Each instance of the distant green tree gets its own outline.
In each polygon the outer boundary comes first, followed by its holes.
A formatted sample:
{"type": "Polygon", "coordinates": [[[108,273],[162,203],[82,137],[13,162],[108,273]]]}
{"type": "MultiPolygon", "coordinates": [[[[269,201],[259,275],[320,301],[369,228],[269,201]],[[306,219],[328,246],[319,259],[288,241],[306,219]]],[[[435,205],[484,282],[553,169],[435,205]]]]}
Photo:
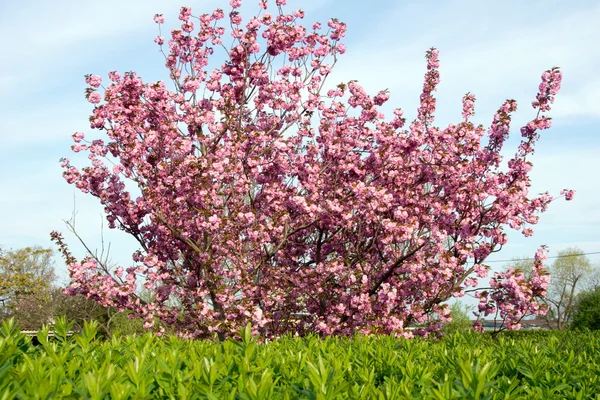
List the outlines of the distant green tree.
{"type": "Polygon", "coordinates": [[[51,301],[51,295],[55,279],[55,274],[52,256],[52,250],[43,248],[39,246],[35,246],[12,250],[6,250],[0,249],[0,319],[14,317],[24,329],[36,329],[51,319],[53,312],[53,305],[51,301]]]}
{"type": "Polygon", "coordinates": [[[552,276],[548,292],[547,300],[550,306],[548,317],[556,321],[558,329],[565,329],[569,324],[572,319],[575,305],[575,301],[586,279],[592,272],[592,266],[588,258],[584,254],[583,250],[576,247],[571,247],[559,252],[550,269],[551,276],[552,276]]]}
{"type": "Polygon", "coordinates": [[[582,292],[578,297],[574,309],[572,327],[576,329],[581,329],[600,330],[600,288],[596,288],[595,290],[582,292]]]}
{"type": "Polygon", "coordinates": [[[592,265],[592,269],[586,278],[583,286],[585,291],[593,291],[600,288],[600,263],[595,263],[597,264],[592,265]]]}
{"type": "Polygon", "coordinates": [[[452,315],[452,321],[445,324],[443,329],[446,333],[450,333],[467,330],[471,328],[473,323],[469,315],[473,311],[473,307],[467,305],[460,302],[456,302],[450,306],[450,310],[452,315]]]}
{"type": "Polygon", "coordinates": [[[89,321],[93,320],[98,322],[100,334],[108,334],[106,327],[109,319],[107,308],[93,301],[87,300],[83,295],[71,296],[65,294],[63,288],[58,288],[53,292],[54,314],[55,319],[61,317],[65,317],[68,321],[73,323],[73,330],[80,331],[85,321],[89,321]]]}
{"type": "Polygon", "coordinates": [[[81,330],[85,321],[97,321],[100,334],[105,336],[122,335],[142,334],[147,331],[143,327],[143,320],[138,317],[131,317],[131,313],[127,311],[121,312],[111,307],[105,307],[92,300],[87,299],[81,295],[71,296],[63,293],[64,289],[58,289],[53,293],[54,313],[55,318],[60,317],[65,317],[68,321],[73,322],[73,328],[76,332],[81,330]]]}
{"type": "MultiPolygon", "coordinates": [[[[34,330],[41,328],[43,324],[51,323],[60,317],[65,317],[68,321],[73,322],[73,329],[78,331],[83,327],[84,321],[97,321],[101,334],[109,336],[115,333],[126,335],[145,332],[141,318],[130,318],[130,312],[120,312],[113,308],[103,307],[94,301],[88,300],[83,295],[71,296],[64,294],[64,289],[55,285],[56,278],[53,260],[52,250],[43,248],[39,246],[33,246],[14,250],[6,250],[0,249],[0,319],[7,319],[13,317],[23,329],[34,330]]],[[[141,297],[150,295],[143,291],[141,297]]]]}

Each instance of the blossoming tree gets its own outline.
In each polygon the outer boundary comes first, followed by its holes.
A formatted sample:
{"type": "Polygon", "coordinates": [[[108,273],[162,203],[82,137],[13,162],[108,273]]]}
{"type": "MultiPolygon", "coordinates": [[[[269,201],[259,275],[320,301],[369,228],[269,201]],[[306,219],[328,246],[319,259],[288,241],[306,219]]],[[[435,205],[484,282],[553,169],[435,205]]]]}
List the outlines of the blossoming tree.
{"type": "MultiPolygon", "coordinates": [[[[79,169],[63,158],[65,180],[102,202],[109,225],[133,236],[139,244],[131,266],[112,269],[92,254],[79,262],[71,255],[60,233],[51,233],[67,260],[71,278],[70,291],[143,317],[148,328],[159,322],[172,327],[185,337],[231,336],[249,322],[255,332],[269,338],[285,332],[335,334],[378,332],[407,336],[436,332],[452,317],[444,301],[471,291],[480,299],[480,313],[500,315],[508,328],[516,328],[523,315],[545,312],[535,298],[545,293],[549,277],[543,269],[544,249],[537,251],[535,268],[528,281],[519,270],[494,275],[487,290],[477,290],[478,279],[489,276],[485,259],[507,242],[506,225],[531,236],[531,227],[553,199],[548,193],[528,198],[530,161],[540,131],[551,127],[547,114],[562,81],[558,67],[544,72],[535,102],[536,117],[521,129],[522,140],[514,157],[501,169],[501,153],[517,103],[511,99],[502,104],[488,130],[469,121],[474,114],[474,94],[463,97],[463,120],[444,129],[433,126],[436,101],[433,94],[439,81],[438,50],[426,52],[427,70],[417,118],[405,128],[404,112],[396,108],[388,119],[380,109],[390,98],[385,90],[370,96],[355,80],[326,88],[325,82],[339,55],[343,54],[346,25],[332,18],[326,26],[302,26],[303,12],[284,13],[285,0],[275,0],[276,14],[269,14],[266,1],[260,1],[261,13],[244,23],[239,12],[241,0],[232,0],[229,15],[219,9],[195,18],[186,6],[180,11],[181,28],[172,30],[165,57],[173,89],[163,82],[145,83],[134,73],[109,73],[110,83],[103,88],[100,76],[87,75],[87,100],[94,105],[90,127],[104,132],[105,137],[87,141],[82,133],[74,133],[73,152],[87,151],[92,166],[79,169]],[[226,32],[225,24],[234,42],[224,63],[210,71],[209,58],[222,44],[226,32]],[[136,294],[142,284],[155,295],[144,302],[136,294]],[[409,332],[406,328],[413,323],[421,328],[409,332]]],[[[166,40],[160,35],[155,40],[163,50],[166,40]]],[[[159,26],[165,22],[161,14],[154,16],[159,26]]],[[[563,191],[568,200],[574,192],[563,191]]]]}

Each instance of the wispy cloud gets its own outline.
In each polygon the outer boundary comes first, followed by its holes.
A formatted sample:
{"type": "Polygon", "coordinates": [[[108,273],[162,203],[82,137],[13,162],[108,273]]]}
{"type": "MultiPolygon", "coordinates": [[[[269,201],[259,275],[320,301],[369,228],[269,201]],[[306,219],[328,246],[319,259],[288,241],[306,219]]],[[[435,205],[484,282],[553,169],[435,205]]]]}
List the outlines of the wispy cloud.
{"type": "MultiPolygon", "coordinates": [[[[425,69],[424,53],[431,45],[440,49],[441,75],[438,96],[442,105],[457,104],[460,108],[460,99],[468,90],[478,95],[478,110],[488,113],[493,112],[505,98],[522,99],[521,105],[527,105],[535,94],[541,72],[556,65],[561,66],[564,73],[563,89],[555,104],[553,117],[562,117],[587,115],[600,117],[600,76],[596,73],[600,67],[600,52],[593,51],[594,43],[600,42],[600,30],[597,26],[600,19],[600,2],[526,2],[512,1],[491,3],[470,1],[448,2],[435,1],[431,2],[398,2],[394,9],[389,10],[373,32],[354,34],[355,40],[346,57],[342,58],[336,77],[342,80],[357,79],[372,91],[389,88],[396,103],[416,107],[425,69]]],[[[447,112],[440,106],[440,114],[447,112]]]]}
{"type": "MultiPolygon", "coordinates": [[[[141,42],[150,43],[159,30],[152,20],[154,13],[163,13],[170,22],[169,26],[175,27],[180,6],[191,6],[195,15],[205,12],[211,12],[215,7],[229,8],[229,2],[216,0],[194,0],[179,4],[168,0],[108,0],[97,2],[70,0],[43,1],[29,0],[22,2],[14,2],[4,5],[5,9],[0,15],[0,37],[11,39],[3,42],[4,61],[0,63],[0,93],[6,94],[47,84],[62,72],[87,63],[91,60],[95,61],[127,57],[122,51],[134,48],[141,42]]],[[[306,0],[301,3],[303,8],[309,10],[317,10],[331,1],[306,0]]],[[[258,11],[258,1],[252,1],[249,12],[258,11]]]]}
{"type": "Polygon", "coordinates": [[[133,39],[141,34],[152,33],[151,29],[156,28],[151,24],[153,12],[161,8],[167,8],[164,0],[149,0],[142,2],[134,2],[111,0],[100,2],[83,2],[72,0],[61,0],[49,2],[31,1],[13,3],[0,17],[0,35],[11,40],[6,40],[3,51],[6,56],[0,67],[0,74],[11,78],[0,81],[0,89],[4,92],[21,88],[23,83],[27,83],[29,79],[37,80],[55,73],[60,73],[60,69],[72,67],[72,63],[82,63],[86,61],[79,56],[83,54],[104,53],[102,46],[107,44],[107,39],[119,38],[123,42],[133,39]]]}

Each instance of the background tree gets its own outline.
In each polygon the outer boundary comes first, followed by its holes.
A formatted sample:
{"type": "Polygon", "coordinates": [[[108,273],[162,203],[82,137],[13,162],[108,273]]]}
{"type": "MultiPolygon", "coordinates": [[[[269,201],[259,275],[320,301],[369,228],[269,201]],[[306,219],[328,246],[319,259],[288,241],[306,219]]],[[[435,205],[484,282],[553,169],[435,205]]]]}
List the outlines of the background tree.
{"type": "Polygon", "coordinates": [[[590,273],[585,277],[582,287],[583,287],[585,291],[593,291],[600,288],[600,264],[596,263],[597,264],[592,264],[590,273]]]}
{"type": "MultiPolygon", "coordinates": [[[[0,318],[7,318],[14,317],[22,328],[28,330],[37,330],[44,324],[51,323],[58,317],[62,316],[73,322],[75,331],[81,329],[84,321],[94,320],[98,322],[100,331],[107,336],[117,333],[125,335],[144,332],[142,320],[138,317],[129,318],[131,312],[118,310],[113,307],[106,307],[87,299],[83,295],[71,296],[64,293],[65,289],[57,286],[53,260],[52,250],[36,246],[13,250],[0,250],[0,318]]],[[[140,298],[148,298],[149,294],[141,290],[140,298]]]]}
{"type": "Polygon", "coordinates": [[[94,301],[86,299],[84,295],[68,295],[64,293],[64,288],[53,290],[52,299],[54,311],[54,318],[62,316],[73,322],[73,330],[78,331],[82,328],[85,321],[93,320],[98,322],[100,332],[105,336],[139,334],[143,333],[146,331],[143,327],[143,319],[133,316],[130,311],[119,311],[113,307],[105,307],[94,301]]]}
{"type": "Polygon", "coordinates": [[[450,333],[467,330],[472,328],[473,324],[472,318],[474,307],[470,306],[459,301],[457,301],[450,306],[450,311],[452,316],[452,320],[444,324],[444,332],[450,333]]]}
{"type": "Polygon", "coordinates": [[[573,314],[572,327],[578,329],[600,330],[600,287],[593,290],[585,291],[579,294],[574,307],[573,314]]]}
{"type": "MultiPolygon", "coordinates": [[[[90,253],[83,261],[73,258],[58,231],[51,234],[67,261],[71,279],[70,291],[118,310],[129,310],[144,318],[147,329],[160,320],[186,337],[229,336],[250,322],[254,332],[274,337],[288,330],[290,320],[300,320],[294,329],[300,334],[313,332],[324,335],[376,331],[406,336],[435,334],[451,316],[444,301],[462,295],[488,275],[487,257],[507,243],[507,225],[527,235],[554,198],[548,192],[529,198],[531,156],[541,131],[551,127],[550,109],[563,77],[557,66],[544,72],[533,104],[533,119],[521,128],[521,141],[506,167],[502,163],[503,149],[517,105],[513,99],[502,103],[488,128],[473,125],[475,95],[464,95],[461,121],[443,128],[434,127],[436,100],[433,94],[439,82],[439,52],[433,48],[426,52],[426,71],[417,116],[406,129],[402,110],[396,107],[386,119],[381,107],[390,99],[386,89],[370,95],[356,80],[324,86],[339,56],[345,52],[346,25],[337,19],[303,26],[304,11],[285,12],[285,0],[260,1],[261,13],[244,21],[240,12],[241,0],[232,0],[230,13],[219,9],[193,18],[190,7],[180,8],[180,29],[174,29],[164,54],[171,83],[146,83],[136,74],[111,72],[104,87],[100,76],[86,75],[86,98],[95,107],[89,121],[100,137],[87,139],[83,133],[74,133],[73,152],[87,152],[91,165],[80,169],[62,158],[65,180],[103,203],[109,225],[133,236],[141,246],[133,255],[134,264],[112,268],[90,253]],[[149,301],[138,298],[138,284],[154,292],[149,301]],[[209,70],[211,55],[223,55],[226,60],[209,70]],[[413,323],[424,328],[410,332],[404,329],[413,323]]],[[[512,329],[524,315],[545,312],[534,298],[544,294],[548,280],[543,264],[545,250],[538,250],[531,280],[509,271],[492,277],[490,290],[478,291],[484,314],[498,312],[512,329]]],[[[162,50],[166,40],[159,35],[155,40],[162,50]]],[[[574,191],[561,192],[570,201],[574,191]]],[[[162,25],[164,17],[156,14],[155,21],[162,25]]]]}
{"type": "Polygon", "coordinates": [[[15,317],[24,329],[36,329],[49,321],[53,314],[53,305],[51,299],[51,293],[55,280],[55,274],[52,256],[52,250],[43,248],[39,246],[35,246],[14,250],[0,250],[0,306],[2,310],[2,318],[15,317]]]}
{"type": "Polygon", "coordinates": [[[585,283],[586,278],[589,277],[593,270],[589,259],[583,255],[583,251],[576,247],[570,247],[558,252],[558,258],[555,259],[550,268],[552,276],[548,290],[547,301],[550,306],[547,316],[547,318],[556,322],[558,329],[562,330],[566,328],[572,319],[575,305],[576,298],[585,283]]]}

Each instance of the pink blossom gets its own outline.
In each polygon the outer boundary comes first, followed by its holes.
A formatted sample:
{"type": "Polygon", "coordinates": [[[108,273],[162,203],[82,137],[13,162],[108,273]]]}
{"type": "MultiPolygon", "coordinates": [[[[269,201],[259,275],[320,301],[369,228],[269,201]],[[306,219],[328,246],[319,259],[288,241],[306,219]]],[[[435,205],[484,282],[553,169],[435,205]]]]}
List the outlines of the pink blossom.
{"type": "Polygon", "coordinates": [[[184,24],[188,22],[189,19],[192,14],[192,9],[189,7],[181,7],[180,9],[180,13],[178,17],[180,20],[184,22],[184,24]]]}
{"type": "Polygon", "coordinates": [[[474,115],[474,107],[475,97],[473,94],[467,93],[463,98],[463,111],[462,115],[466,122],[467,120],[468,122],[468,118],[474,115]]]}
{"type": "Polygon", "coordinates": [[[101,77],[97,75],[86,75],[86,83],[88,83],[91,87],[96,88],[100,86],[102,81],[101,77]]]}
{"type": "Polygon", "coordinates": [[[88,97],[88,101],[93,104],[96,104],[100,102],[101,100],[101,94],[95,91],[93,92],[91,92],[88,97]]]}
{"type": "Polygon", "coordinates": [[[484,265],[479,264],[475,264],[473,268],[474,272],[476,273],[479,278],[483,278],[487,277],[488,273],[488,267],[484,265]]]}
{"type": "Polygon", "coordinates": [[[75,142],[77,143],[81,142],[82,139],[83,141],[84,135],[82,132],[77,132],[72,135],[72,136],[75,142]]]}
{"type": "MultiPolygon", "coordinates": [[[[542,130],[552,127],[547,114],[563,79],[558,67],[544,72],[534,104],[536,110],[521,130],[521,141],[505,164],[503,157],[517,103],[508,99],[499,106],[488,129],[472,124],[475,96],[467,92],[462,101],[462,121],[443,127],[435,126],[436,92],[440,79],[440,56],[435,47],[425,52],[424,79],[416,115],[408,116],[397,106],[386,107],[393,99],[388,91],[372,92],[356,81],[330,83],[336,58],[345,53],[346,23],[331,18],[324,33],[319,23],[303,26],[303,11],[287,13],[281,0],[274,16],[265,12],[267,1],[261,2],[261,14],[243,20],[240,0],[232,0],[228,22],[222,8],[193,18],[190,7],[180,8],[181,27],[155,39],[165,52],[165,78],[174,82],[146,82],[135,72],[108,72],[110,82],[102,88],[99,76],[86,75],[87,95],[92,107],[89,124],[101,137],[74,133],[72,151],[87,153],[86,165],[79,169],[66,158],[59,161],[66,181],[101,202],[110,228],[117,228],[133,236],[140,245],[127,268],[119,267],[113,272],[93,259],[75,260],[58,232],[51,235],[65,257],[71,279],[68,293],[83,295],[105,306],[129,311],[144,319],[146,329],[172,327],[182,338],[233,337],[250,322],[253,332],[271,338],[293,330],[294,334],[354,335],[377,332],[401,337],[434,336],[451,317],[444,301],[471,294],[479,300],[478,315],[499,315],[507,329],[516,329],[525,315],[541,315],[547,310],[542,301],[550,279],[544,268],[545,249],[538,250],[531,275],[515,269],[492,274],[487,290],[476,288],[490,272],[484,261],[508,242],[507,230],[515,229],[529,235],[554,198],[548,193],[530,197],[531,158],[542,130]],[[223,60],[214,60],[215,46],[231,42],[223,60]],[[142,285],[153,295],[143,301],[136,295],[142,285]],[[224,38],[226,25],[231,24],[231,39],[224,38]],[[417,323],[420,329],[406,330],[417,323]]],[[[571,201],[574,191],[566,189],[561,194],[571,201]]],[[[161,25],[165,19],[157,13],[155,21],[161,25]]]]}
{"type": "Polygon", "coordinates": [[[542,262],[547,259],[547,252],[545,247],[541,247],[536,251],[535,256],[535,260],[539,262],[542,262]]]}
{"type": "Polygon", "coordinates": [[[575,191],[573,190],[564,189],[561,191],[561,195],[564,195],[566,200],[569,201],[573,199],[575,191]]]}

